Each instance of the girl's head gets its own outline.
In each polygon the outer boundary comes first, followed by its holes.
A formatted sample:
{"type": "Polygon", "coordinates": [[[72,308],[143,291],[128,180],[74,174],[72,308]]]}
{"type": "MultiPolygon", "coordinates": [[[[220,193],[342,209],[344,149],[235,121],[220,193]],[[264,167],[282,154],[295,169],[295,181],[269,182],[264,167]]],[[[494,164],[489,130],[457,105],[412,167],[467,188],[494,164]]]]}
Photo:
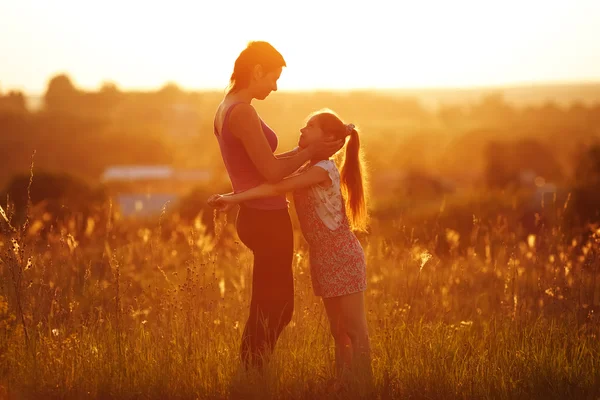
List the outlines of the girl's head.
{"type": "Polygon", "coordinates": [[[346,144],[342,167],[340,172],[342,192],[345,198],[346,208],[352,227],[356,230],[365,230],[368,218],[366,206],[367,182],[364,172],[364,163],[360,146],[360,141],[357,128],[352,124],[346,124],[333,111],[325,109],[311,114],[305,126],[301,130],[299,142],[299,147],[306,147],[311,144],[320,141],[329,140],[348,139],[346,144]]]}
{"type": "Polygon", "coordinates": [[[267,42],[261,41],[251,41],[236,59],[228,88],[228,93],[233,93],[243,89],[248,89],[253,98],[261,100],[267,97],[271,92],[277,90],[277,82],[286,63],[282,56],[272,45],[267,42]]]}

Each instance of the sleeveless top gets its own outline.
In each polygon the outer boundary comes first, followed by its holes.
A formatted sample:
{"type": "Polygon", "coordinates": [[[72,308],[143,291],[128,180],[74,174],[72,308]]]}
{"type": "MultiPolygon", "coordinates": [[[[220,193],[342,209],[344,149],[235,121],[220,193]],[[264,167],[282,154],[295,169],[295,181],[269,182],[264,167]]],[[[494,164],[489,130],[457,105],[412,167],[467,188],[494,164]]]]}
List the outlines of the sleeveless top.
{"type": "MultiPolygon", "coordinates": [[[[215,120],[214,133],[218,141],[221,153],[234,193],[245,191],[266,182],[250,158],[243,145],[240,139],[234,136],[228,128],[227,120],[232,109],[240,102],[231,105],[227,110],[223,119],[222,128],[220,133],[218,133],[215,120]]],[[[243,202],[245,206],[256,209],[271,210],[285,209],[289,206],[285,194],[275,196],[251,200],[243,202]]],[[[274,153],[278,144],[277,134],[260,118],[263,132],[273,153],[274,153]]]]}

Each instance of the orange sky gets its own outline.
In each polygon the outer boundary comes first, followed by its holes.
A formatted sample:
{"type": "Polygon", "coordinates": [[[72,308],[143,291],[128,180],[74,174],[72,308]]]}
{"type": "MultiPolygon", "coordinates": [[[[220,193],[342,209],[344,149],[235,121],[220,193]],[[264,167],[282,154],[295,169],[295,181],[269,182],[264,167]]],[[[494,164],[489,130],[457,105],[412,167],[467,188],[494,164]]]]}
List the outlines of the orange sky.
{"type": "Polygon", "coordinates": [[[101,2],[20,0],[0,2],[0,90],[16,89],[42,94],[51,75],[66,71],[81,88],[95,89],[104,81],[116,82],[121,89],[154,89],[171,80],[189,89],[225,88],[236,56],[248,40],[269,40],[280,50],[288,63],[280,82],[280,89],[423,87],[457,87],[499,85],[519,83],[600,80],[600,0],[453,1],[337,1],[309,0],[298,2],[267,0],[239,1],[199,1],[177,0],[162,2],[105,0],[101,2]]]}

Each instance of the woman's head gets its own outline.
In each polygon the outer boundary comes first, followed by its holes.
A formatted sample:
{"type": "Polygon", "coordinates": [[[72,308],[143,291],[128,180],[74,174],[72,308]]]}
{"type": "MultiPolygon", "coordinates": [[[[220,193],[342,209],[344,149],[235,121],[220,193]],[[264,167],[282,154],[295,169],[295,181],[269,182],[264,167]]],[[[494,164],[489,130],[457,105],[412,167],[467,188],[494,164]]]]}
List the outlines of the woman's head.
{"type": "Polygon", "coordinates": [[[272,45],[267,42],[261,41],[253,41],[248,43],[247,47],[242,51],[236,60],[234,66],[234,70],[231,76],[228,92],[232,93],[244,89],[248,89],[253,98],[262,99],[266,98],[272,91],[277,91],[277,82],[286,63],[282,56],[272,45]]]}
{"type": "Polygon", "coordinates": [[[352,227],[357,230],[365,230],[368,218],[366,206],[367,181],[364,172],[364,163],[360,146],[359,132],[353,124],[347,124],[333,111],[325,109],[311,114],[305,126],[301,131],[299,146],[304,147],[316,142],[330,139],[335,140],[349,138],[346,144],[342,168],[340,172],[341,180],[341,187],[346,203],[346,208],[352,227]]]}

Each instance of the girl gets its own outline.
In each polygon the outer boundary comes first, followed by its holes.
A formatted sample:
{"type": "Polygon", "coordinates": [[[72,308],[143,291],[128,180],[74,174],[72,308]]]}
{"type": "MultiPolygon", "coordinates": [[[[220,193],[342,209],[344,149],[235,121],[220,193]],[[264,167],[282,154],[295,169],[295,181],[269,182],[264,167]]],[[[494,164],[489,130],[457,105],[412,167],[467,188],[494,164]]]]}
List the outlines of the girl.
{"type": "Polygon", "coordinates": [[[311,279],[315,295],[322,297],[335,343],[336,374],[339,378],[347,366],[367,373],[366,377],[371,377],[370,348],[363,293],[366,288],[366,266],[364,251],[352,230],[364,230],[367,221],[365,184],[358,131],[352,123],[347,125],[331,110],[322,110],[311,115],[301,133],[298,144],[300,149],[329,140],[348,138],[341,172],[332,159],[317,157],[313,158],[293,175],[277,183],[266,183],[242,192],[211,196],[208,201],[211,206],[224,210],[240,202],[292,192],[302,232],[309,245],[311,279]]]}

